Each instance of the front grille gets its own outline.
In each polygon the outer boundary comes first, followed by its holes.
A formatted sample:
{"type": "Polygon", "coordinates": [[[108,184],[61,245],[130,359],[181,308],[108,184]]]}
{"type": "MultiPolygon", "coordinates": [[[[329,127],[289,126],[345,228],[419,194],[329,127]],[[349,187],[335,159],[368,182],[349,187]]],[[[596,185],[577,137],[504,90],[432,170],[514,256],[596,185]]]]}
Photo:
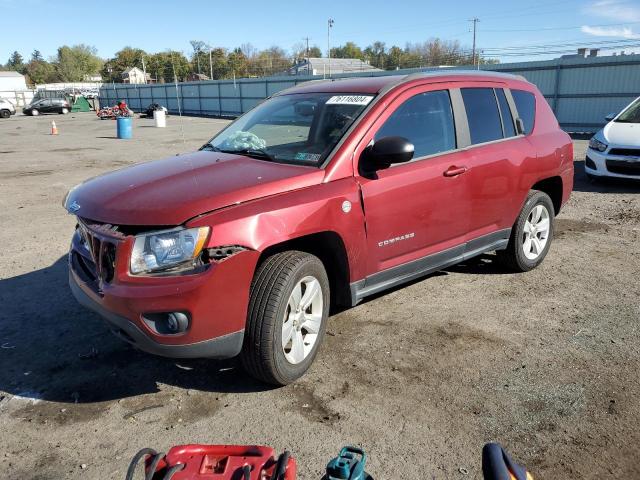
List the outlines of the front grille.
{"type": "Polygon", "coordinates": [[[640,176],[640,161],[633,162],[617,160],[606,160],[606,167],[609,172],[623,175],[627,175],[640,176]]]}
{"type": "Polygon", "coordinates": [[[115,276],[117,245],[120,234],[112,226],[100,227],[78,218],[78,232],[80,236],[80,241],[73,253],[73,266],[75,270],[97,293],[101,293],[103,284],[112,282],[115,276]],[[107,232],[114,234],[108,236],[107,232]]]}
{"type": "Polygon", "coordinates": [[[640,149],[620,148],[612,148],[609,152],[610,155],[627,156],[640,157],[640,149]]]}

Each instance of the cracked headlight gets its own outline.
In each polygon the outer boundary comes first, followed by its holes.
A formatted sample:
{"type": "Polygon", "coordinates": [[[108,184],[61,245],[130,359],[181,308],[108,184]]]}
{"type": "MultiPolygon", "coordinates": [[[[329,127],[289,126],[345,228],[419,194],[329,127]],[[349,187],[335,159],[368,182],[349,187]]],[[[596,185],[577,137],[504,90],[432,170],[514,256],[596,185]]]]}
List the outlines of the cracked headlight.
{"type": "Polygon", "coordinates": [[[131,273],[135,274],[160,271],[182,266],[186,268],[195,265],[209,234],[209,227],[200,227],[187,229],[182,228],[143,234],[136,236],[131,256],[130,267],[131,273]]]}
{"type": "Polygon", "coordinates": [[[608,145],[598,140],[594,137],[592,137],[589,142],[589,146],[590,148],[598,151],[603,152],[608,148],[608,145]]]}

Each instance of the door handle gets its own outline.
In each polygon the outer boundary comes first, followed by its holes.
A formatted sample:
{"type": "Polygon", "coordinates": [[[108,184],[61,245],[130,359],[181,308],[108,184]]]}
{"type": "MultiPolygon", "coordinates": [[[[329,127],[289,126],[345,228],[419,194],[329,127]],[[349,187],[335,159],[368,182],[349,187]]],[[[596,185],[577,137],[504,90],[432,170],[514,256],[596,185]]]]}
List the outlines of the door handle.
{"type": "Polygon", "coordinates": [[[452,177],[460,175],[466,172],[468,167],[464,166],[460,167],[455,166],[451,166],[442,174],[447,177],[452,177]]]}

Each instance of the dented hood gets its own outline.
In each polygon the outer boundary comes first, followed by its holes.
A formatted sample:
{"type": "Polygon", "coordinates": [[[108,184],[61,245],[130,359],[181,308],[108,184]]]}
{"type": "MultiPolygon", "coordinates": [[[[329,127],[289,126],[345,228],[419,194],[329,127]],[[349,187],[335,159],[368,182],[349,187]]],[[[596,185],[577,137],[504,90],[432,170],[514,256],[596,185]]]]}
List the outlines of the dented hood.
{"type": "Polygon", "coordinates": [[[227,206],[321,183],[323,178],[323,171],[313,167],[280,164],[237,155],[206,151],[192,153],[136,165],[93,178],[79,185],[68,194],[66,206],[70,212],[87,219],[113,224],[133,225],[176,226],[198,215],[227,206]]]}

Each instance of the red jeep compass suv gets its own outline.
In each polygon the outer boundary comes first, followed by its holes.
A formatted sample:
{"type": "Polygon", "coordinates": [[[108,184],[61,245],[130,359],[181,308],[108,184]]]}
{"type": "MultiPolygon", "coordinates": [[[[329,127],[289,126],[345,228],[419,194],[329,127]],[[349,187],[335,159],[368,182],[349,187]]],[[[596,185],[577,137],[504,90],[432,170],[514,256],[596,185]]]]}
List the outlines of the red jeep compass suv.
{"type": "Polygon", "coordinates": [[[573,189],[573,152],[571,140],[560,128],[549,106],[535,86],[519,77],[500,73],[454,72],[310,82],[274,95],[229,125],[197,152],[137,165],[91,179],[69,191],[63,204],[78,220],[69,255],[69,284],[79,302],[102,315],[118,336],[145,351],[162,356],[224,358],[238,355],[249,374],[273,384],[286,384],[300,377],[310,366],[322,342],[331,305],[354,305],[372,294],[489,251],[497,250],[497,259],[514,271],[527,271],[539,265],[551,246],[555,217],[573,189]]]}

